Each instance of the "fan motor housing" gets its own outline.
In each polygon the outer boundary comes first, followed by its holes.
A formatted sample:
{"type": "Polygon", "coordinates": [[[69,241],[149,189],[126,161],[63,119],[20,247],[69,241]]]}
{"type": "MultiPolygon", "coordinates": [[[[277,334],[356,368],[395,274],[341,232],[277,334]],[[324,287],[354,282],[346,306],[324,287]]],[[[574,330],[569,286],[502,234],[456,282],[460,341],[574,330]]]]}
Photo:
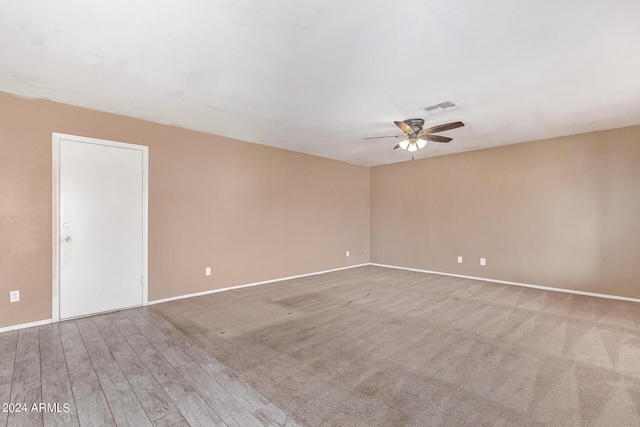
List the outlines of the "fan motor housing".
{"type": "Polygon", "coordinates": [[[424,119],[420,118],[414,118],[410,119],[404,120],[404,124],[405,123],[412,128],[415,133],[419,132],[423,127],[424,123],[424,119]]]}

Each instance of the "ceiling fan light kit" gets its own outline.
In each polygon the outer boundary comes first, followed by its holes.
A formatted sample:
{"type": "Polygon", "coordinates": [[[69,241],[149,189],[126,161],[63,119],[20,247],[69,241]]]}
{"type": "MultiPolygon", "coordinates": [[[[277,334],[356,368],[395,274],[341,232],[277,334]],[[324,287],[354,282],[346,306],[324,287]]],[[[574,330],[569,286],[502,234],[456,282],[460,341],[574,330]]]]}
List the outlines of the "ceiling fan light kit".
{"type": "Polygon", "coordinates": [[[401,121],[396,121],[393,123],[405,133],[403,135],[376,137],[369,137],[363,139],[394,138],[403,138],[393,149],[400,148],[407,151],[412,152],[425,148],[429,141],[445,143],[451,142],[452,138],[433,134],[464,126],[463,122],[454,122],[446,124],[433,126],[423,130],[424,120],[420,118],[414,118],[401,121]]]}
{"type": "Polygon", "coordinates": [[[399,147],[410,152],[414,152],[425,147],[427,145],[427,141],[423,139],[419,138],[410,138],[412,139],[407,138],[399,143],[399,147]]]}

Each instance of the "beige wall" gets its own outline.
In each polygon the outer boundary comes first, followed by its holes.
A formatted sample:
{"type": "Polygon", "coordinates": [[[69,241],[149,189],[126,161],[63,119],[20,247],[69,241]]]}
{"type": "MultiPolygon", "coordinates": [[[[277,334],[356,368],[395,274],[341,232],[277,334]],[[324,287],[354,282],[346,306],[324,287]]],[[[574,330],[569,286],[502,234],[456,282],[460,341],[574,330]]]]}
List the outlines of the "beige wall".
{"type": "Polygon", "coordinates": [[[377,167],[369,169],[326,159],[40,100],[26,100],[0,92],[0,327],[46,319],[51,316],[51,132],[59,132],[150,146],[150,201],[149,234],[150,300],[154,300],[206,290],[369,262],[370,241],[372,262],[592,292],[640,298],[640,166],[640,126],[560,138],[377,167]],[[8,291],[20,289],[22,302],[8,303],[8,291]],[[204,277],[204,267],[212,266],[214,276],[204,277]],[[479,257],[487,257],[487,267],[479,266],[479,257]],[[465,257],[463,265],[455,262],[458,255],[465,257]],[[345,259],[344,250],[351,250],[352,257],[345,259]]]}
{"type": "Polygon", "coordinates": [[[622,296],[640,298],[640,126],[558,138],[371,168],[371,262],[457,274],[622,296]],[[479,265],[480,256],[488,259],[485,268],[479,265]],[[463,256],[463,264],[457,264],[457,256],[463,256]]]}
{"type": "Polygon", "coordinates": [[[51,317],[51,132],[58,132],[150,146],[149,217],[149,297],[153,300],[218,288],[369,262],[369,169],[345,163],[133,119],[40,100],[27,100],[0,92],[0,327],[47,319],[51,317]],[[21,290],[21,303],[9,303],[9,290],[21,290]],[[213,276],[204,277],[204,268],[212,266],[213,276]],[[350,250],[351,258],[345,258],[345,250],[350,250]]]}

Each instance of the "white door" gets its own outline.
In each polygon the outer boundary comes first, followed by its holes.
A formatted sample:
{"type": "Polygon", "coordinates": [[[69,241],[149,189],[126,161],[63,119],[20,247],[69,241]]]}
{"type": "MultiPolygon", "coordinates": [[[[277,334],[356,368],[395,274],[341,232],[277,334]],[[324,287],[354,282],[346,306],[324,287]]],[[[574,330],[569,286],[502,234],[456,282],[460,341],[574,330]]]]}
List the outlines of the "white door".
{"type": "Polygon", "coordinates": [[[60,319],[69,318],[142,305],[143,301],[144,244],[145,232],[144,204],[143,151],[59,137],[59,251],[59,287],[60,319]]]}

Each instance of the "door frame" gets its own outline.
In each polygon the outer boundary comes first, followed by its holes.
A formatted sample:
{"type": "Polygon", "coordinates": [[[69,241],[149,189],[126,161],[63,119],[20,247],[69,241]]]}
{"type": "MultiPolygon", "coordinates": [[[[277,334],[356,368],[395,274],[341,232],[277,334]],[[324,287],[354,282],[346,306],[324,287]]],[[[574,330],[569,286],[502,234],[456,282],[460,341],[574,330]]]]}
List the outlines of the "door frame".
{"type": "Polygon", "coordinates": [[[68,140],[83,143],[142,151],[143,202],[143,238],[142,271],[143,275],[142,284],[142,306],[148,305],[148,173],[149,169],[148,160],[149,147],[141,145],[106,140],[72,135],[53,132],[52,137],[52,256],[52,322],[60,322],[60,227],[59,223],[60,213],[60,140],[68,140]]]}

